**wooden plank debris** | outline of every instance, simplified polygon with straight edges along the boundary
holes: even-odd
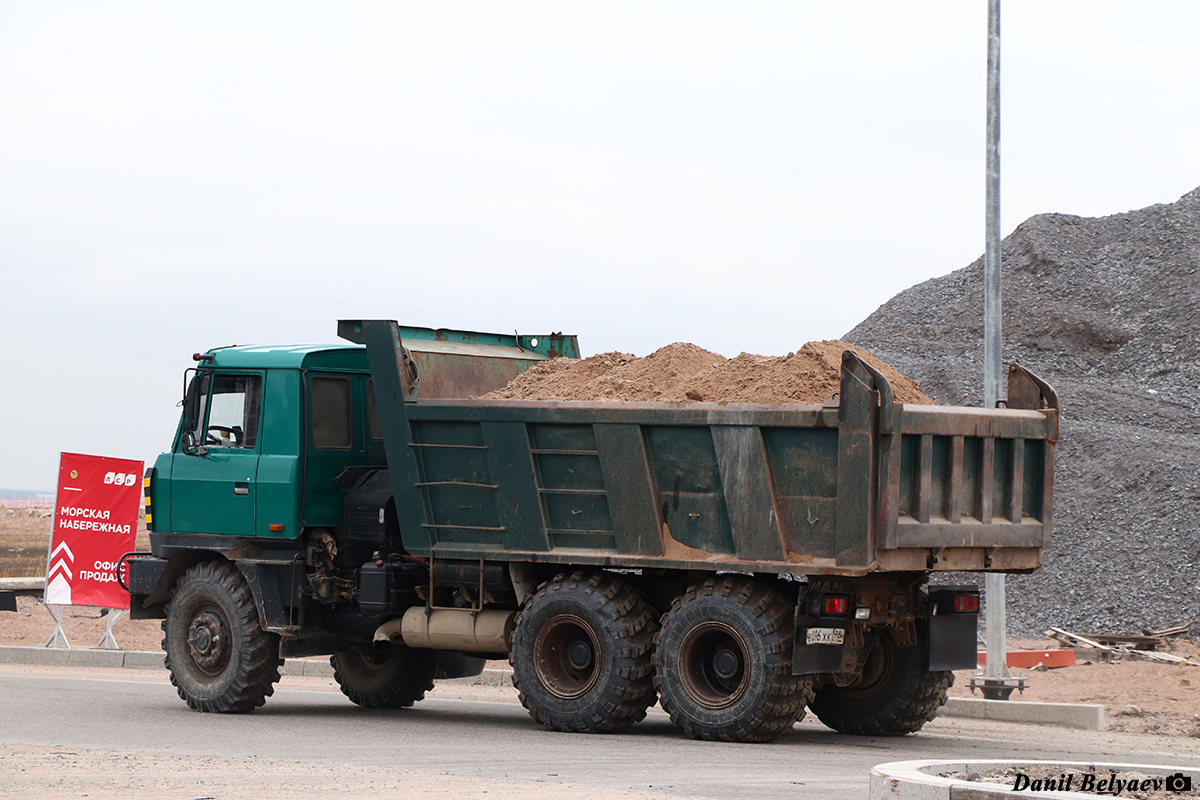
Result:
[[[1151,637],[1167,638],[1176,636],[1187,635],[1194,624],[1194,620],[1186,624],[1157,631],[1151,631],[1146,629],[1142,629],[1142,633],[1146,636]]]
[[[1134,659],[1194,666],[1200,666],[1200,662],[1193,661],[1177,656],[1152,650],[1139,649],[1121,646],[1112,646],[1105,644],[1098,640],[1081,634],[1071,633],[1059,628],[1053,627],[1044,633],[1054,639],[1072,646],[1080,645],[1091,648],[1111,656],[1117,655]],[[1142,638],[1140,637],[1116,637],[1120,638]]]

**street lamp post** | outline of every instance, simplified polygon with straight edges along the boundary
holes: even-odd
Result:
[[[984,278],[984,363],[983,390],[985,407],[994,408],[999,399],[1002,374],[1001,319],[1000,149],[1000,0],[988,0],[988,11],[986,161],[986,208]],[[985,578],[987,661],[982,677],[981,688],[985,698],[1007,700],[1013,691],[1012,679],[1006,663],[1006,614],[1005,575],[988,573]]]

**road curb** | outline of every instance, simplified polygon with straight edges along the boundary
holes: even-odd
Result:
[[[1083,773],[1092,772],[1103,778],[1109,773],[1171,774],[1179,772],[1192,777],[1193,783],[1200,781],[1200,771],[1194,768],[1173,766],[1094,762],[987,760],[916,760],[885,763],[873,768],[870,775],[869,800],[990,800],[1015,796],[1030,797],[1029,789],[1015,792],[1013,786],[946,777],[950,774],[985,773],[994,769],[1013,767],[1026,771],[1031,778],[1056,778],[1068,772]],[[1096,798],[1097,792],[1083,792],[1044,790],[1035,792],[1038,800],[1069,800],[1073,798]]]
[[[1087,730],[1100,731],[1105,730],[1104,705],[1052,703],[992,700],[969,698],[949,698],[947,704],[938,710],[939,716],[958,717],[1017,723],[1049,725]]]
[[[164,669],[166,656],[161,652],[109,650],[80,648],[60,649],[40,647],[0,646],[0,663],[39,665],[145,669]],[[315,659],[294,659],[285,659],[281,671],[282,675],[320,677],[333,677],[333,669],[327,658]],[[439,683],[492,686],[511,686],[512,671],[500,669],[485,669],[482,674],[472,677],[440,680]]]

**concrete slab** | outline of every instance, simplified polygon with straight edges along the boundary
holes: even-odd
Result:
[[[438,680],[439,683],[492,686],[512,686],[512,670],[496,669],[485,669],[480,675],[471,677]]]
[[[45,583],[45,578],[0,578],[0,591],[11,591],[21,594],[36,594],[40,595],[44,591]]]
[[[165,668],[165,654],[161,652],[125,651],[124,656],[124,662],[123,666],[127,668],[144,669],[161,669]]]
[[[71,666],[92,667],[124,667],[125,652],[118,650],[100,650],[73,648],[64,652],[68,653],[66,663]]]
[[[33,647],[8,647],[0,647],[0,663],[62,665],[67,663],[70,651],[65,649],[57,649]]]
[[[950,698],[938,713],[943,716],[955,716],[1009,722],[1050,725],[1088,730],[1104,731],[1104,705],[1049,703],[992,700],[969,698]]]
[[[280,673],[284,675],[302,676],[333,677],[333,669],[327,657],[320,659],[286,659]]]

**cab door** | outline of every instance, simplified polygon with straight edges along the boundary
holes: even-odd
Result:
[[[190,453],[185,450],[182,436],[172,460],[171,501],[171,529],[176,532],[251,536],[255,534],[256,484],[260,451],[259,432],[264,377],[262,373],[209,371],[200,374],[194,402],[188,402],[193,413],[185,423],[199,448]]]
[[[308,372],[306,376],[308,418],[304,494],[303,524],[307,527],[335,527],[340,524],[342,495],[346,487],[337,480],[346,468],[362,463],[361,445],[355,443],[362,437],[354,424],[353,382],[351,374]]]

